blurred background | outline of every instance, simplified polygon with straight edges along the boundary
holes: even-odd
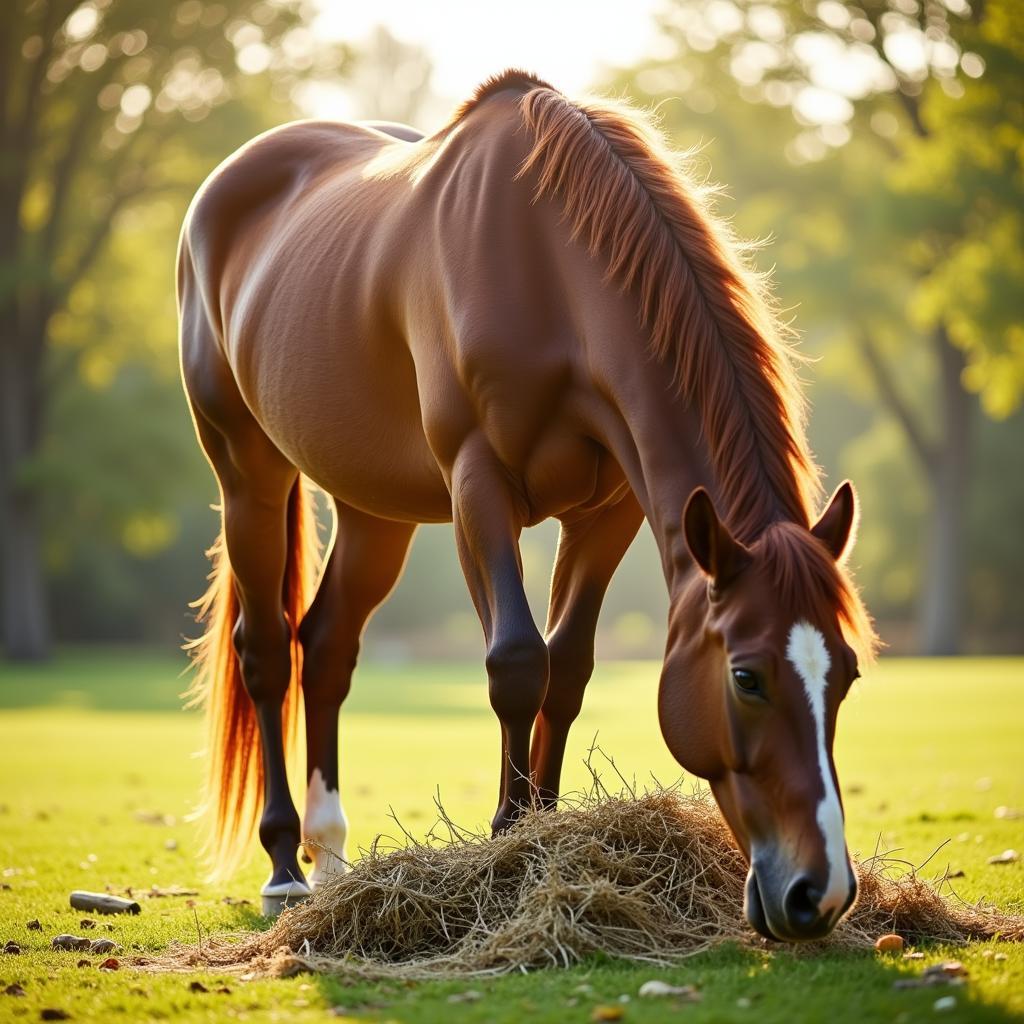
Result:
[[[657,110],[674,142],[690,148],[698,174],[727,184],[717,206],[746,237],[766,240],[756,257],[801,333],[812,411],[811,440],[832,485],[849,475],[859,488],[864,516],[854,559],[862,588],[891,652],[934,654],[1024,651],[1024,321],[1024,4],[1018,0],[635,0],[631,3],[524,0],[508,5],[379,0],[361,5],[323,0],[12,0],[0,20],[0,607],[6,658],[43,661],[61,644],[174,646],[197,632],[187,604],[204,590],[205,550],[216,533],[214,480],[195,443],[177,376],[174,261],[178,228],[196,186],[233,149],[265,128],[299,117],[395,119],[433,132],[480,80],[508,65],[525,66],[567,92],[608,91]],[[366,650],[379,661],[480,655],[483,646],[446,526],[421,528],[404,580],[370,627]],[[653,543],[645,530],[615,577],[602,620],[598,652],[615,658],[659,655],[667,602]],[[524,535],[523,554],[531,596],[541,622],[557,528],[548,523]]]

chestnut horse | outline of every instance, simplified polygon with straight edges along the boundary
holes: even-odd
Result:
[[[613,104],[573,102],[540,80],[512,70],[485,83],[441,132],[420,140],[412,129],[305,121],[260,135],[217,169],[196,196],[184,225],[178,265],[182,372],[197,431],[221,487],[223,519],[194,694],[207,704],[214,869],[229,872],[256,824],[273,868],[263,892],[267,909],[309,892],[296,855],[303,842],[315,862],[310,884],[343,867],[346,824],[338,796],[338,713],[349,689],[364,624],[399,579],[417,523],[453,521],[459,557],[485,636],[489,698],[501,728],[501,784],[494,829],[506,828],[530,801],[555,802],[567,736],[592,671],[595,628],[605,588],[645,517],[656,536],[670,598],[669,638],[660,684],[659,723],[670,750],[684,768],[707,780],[750,866],[745,913],[762,935],[795,940],[827,934],[856,896],[831,750],[838,707],[874,641],[870,623],[842,564],[855,522],[855,493],[843,483],[818,519],[819,481],[802,430],[803,407],[789,350],[760,285],[644,116]],[[522,529],[552,516],[562,524],[545,633],[538,631],[525,598],[518,541]],[[311,527],[300,472],[334,499],[333,543],[311,600]],[[308,790],[302,825],[288,789],[285,760],[301,699],[305,712]]]

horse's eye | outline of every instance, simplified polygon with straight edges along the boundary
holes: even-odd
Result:
[[[761,685],[760,680],[757,674],[751,670],[740,668],[736,668],[732,670],[733,678],[737,686],[746,693],[761,693]]]

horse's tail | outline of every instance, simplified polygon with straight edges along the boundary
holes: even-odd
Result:
[[[245,688],[233,636],[240,610],[222,528],[208,555],[212,562],[209,589],[196,604],[197,620],[206,623],[203,636],[187,645],[194,651],[195,677],[186,695],[188,707],[203,706],[206,716],[206,776],[200,813],[207,821],[205,851],[211,880],[224,880],[241,864],[250,847],[262,807],[264,770],[255,708]],[[298,477],[288,497],[288,557],[283,596],[286,616],[291,632],[291,677],[283,708],[282,719],[286,753],[290,760],[295,754],[301,714],[301,647],[298,640],[298,626],[312,598],[319,551],[313,506]]]

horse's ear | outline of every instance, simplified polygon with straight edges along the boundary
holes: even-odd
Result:
[[[697,487],[688,499],[683,518],[684,532],[691,555],[704,573],[721,589],[751,560],[747,549],[731,535],[728,529],[719,519],[710,496],[703,487]]]
[[[838,486],[821,516],[811,529],[811,533],[823,543],[837,561],[842,561],[849,552],[855,535],[858,510],[856,492],[848,479]]]

